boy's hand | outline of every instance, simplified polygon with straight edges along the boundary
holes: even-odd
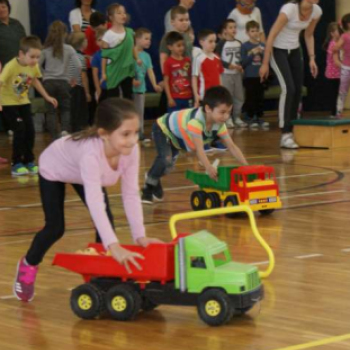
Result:
[[[155,91],[159,93],[163,91],[163,89],[160,85],[156,85],[154,88]]]
[[[53,105],[55,109],[58,107],[58,103],[56,99],[50,96],[48,96],[48,98],[46,100],[47,102]]]
[[[194,108],[199,108],[200,106],[200,96],[198,95],[194,97]]]
[[[2,105],[1,104],[0,107],[0,113],[3,109]]]
[[[141,237],[136,240],[136,242],[137,244],[143,247],[147,247],[149,244],[156,243],[164,243],[164,242],[156,238],[145,237]]]
[[[213,180],[217,181],[217,168],[211,165],[209,165],[206,169],[206,171],[210,178],[214,179]]]
[[[107,75],[106,74],[102,74],[100,82],[101,85],[104,81],[107,81]]]
[[[172,98],[168,100],[168,106],[171,107],[175,107],[176,105],[176,101],[175,103],[174,98],[173,100]]]
[[[70,81],[70,85],[72,88],[76,86],[77,84],[77,82],[75,78],[72,78]]]
[[[86,99],[88,103],[92,101],[92,97],[91,97],[90,93],[87,93],[86,95]]]
[[[142,84],[141,83],[139,80],[133,79],[133,85],[134,87],[138,87]]]
[[[136,61],[139,66],[142,66],[143,63],[141,59],[139,59]]]
[[[95,94],[95,98],[96,102],[98,102],[100,98],[102,91],[100,87],[98,89],[97,87]]]

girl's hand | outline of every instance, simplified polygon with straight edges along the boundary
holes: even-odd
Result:
[[[169,98],[168,105],[170,107],[175,107],[176,105],[175,101],[173,101],[175,100],[171,98],[170,100]]]
[[[133,85],[134,87],[138,87],[142,84],[141,83],[139,80],[133,79]]]
[[[209,165],[206,169],[206,171],[210,178],[214,179],[213,180],[217,181],[217,168],[211,165]]]
[[[309,63],[311,74],[313,77],[313,78],[317,79],[316,78],[318,74],[318,68],[316,63],[313,57],[311,60],[310,58],[310,63]]]
[[[142,66],[143,63],[141,59],[138,59],[137,62],[138,65],[141,66]]]
[[[154,88],[155,91],[159,93],[163,91],[163,89],[160,85],[156,85]]]
[[[269,65],[267,64],[262,64],[262,65],[259,72],[260,77],[261,81],[262,82],[268,78],[269,72]]]
[[[92,100],[92,98],[90,94],[90,93],[87,93],[86,95],[86,99],[89,104]]]
[[[46,99],[46,101],[54,106],[54,108],[57,108],[58,107],[58,103],[56,99],[50,96]]]
[[[147,247],[149,244],[156,243],[164,243],[164,242],[156,238],[145,237],[141,237],[136,240],[136,242],[137,244],[143,247]]]
[[[140,265],[135,258],[144,260],[144,258],[141,254],[134,252],[132,252],[122,247],[118,243],[114,243],[109,246],[109,248],[111,253],[114,259],[124,266],[129,274],[130,273],[132,272],[131,268],[129,264],[131,264],[139,270],[141,271],[142,269]]]

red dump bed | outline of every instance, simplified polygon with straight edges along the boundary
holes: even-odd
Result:
[[[132,273],[128,273],[123,265],[119,264],[113,257],[102,255],[106,253],[104,247],[100,244],[89,244],[88,248],[94,248],[100,255],[69,254],[61,253],[56,254],[54,259],[53,264],[74,272],[81,274],[86,282],[89,282],[91,278],[98,277],[107,277],[122,278],[124,281],[130,279],[142,282],[151,281],[159,281],[163,283],[174,280],[174,249],[176,242],[160,244],[152,244],[145,248],[132,245],[123,247],[129,250],[142,254],[145,258],[145,260],[137,259],[142,268],[141,272],[131,265]]]

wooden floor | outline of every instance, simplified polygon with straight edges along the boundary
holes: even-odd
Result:
[[[242,149],[251,164],[270,164],[276,169],[284,207],[269,217],[256,216],[259,230],[276,254],[276,266],[272,275],[264,281],[266,295],[264,301],[245,316],[236,318],[228,325],[218,328],[210,328],[200,321],[194,308],[162,306],[150,313],[140,313],[135,321],[123,323],[108,320],[84,321],[75,317],[69,306],[70,289],[82,283],[80,276],[50,265],[55,252],[72,252],[85,247],[86,243],[93,240],[94,232],[88,213],[73,191],[68,191],[66,207],[67,232],[64,238],[50,251],[40,269],[37,282],[36,297],[32,303],[21,303],[12,297],[12,285],[18,258],[24,255],[36,231],[43,226],[43,218],[36,177],[11,178],[9,166],[0,166],[0,350],[33,349],[82,349],[86,350],[133,349],[156,350],[160,349],[261,350],[293,350],[311,348],[319,350],[344,350],[350,347],[350,149],[322,150],[303,149],[298,151],[279,150],[279,131],[274,127],[269,131],[234,131],[233,138]],[[182,154],[173,173],[164,179],[166,199],[162,204],[144,207],[145,221],[148,235],[170,241],[168,221],[172,214],[190,210],[189,197],[193,186],[183,177],[187,168],[200,168],[194,156]],[[248,221],[244,219],[216,218],[183,223],[178,228],[185,231],[206,228],[230,244],[235,260],[250,263],[259,263],[259,267],[265,269],[267,257],[252,236]],[[130,243],[130,234],[123,211],[118,187],[109,189],[118,235],[124,243]],[[149,147],[142,147],[142,162],[140,184],[155,152],[153,144]],[[10,140],[3,132],[0,136],[0,155],[9,157]],[[39,133],[35,144],[37,156],[49,140]],[[211,155],[211,159],[220,158],[222,164],[234,164],[227,153]]]

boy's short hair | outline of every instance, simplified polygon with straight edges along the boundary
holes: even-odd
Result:
[[[350,13],[347,13],[349,14],[345,14],[342,18],[341,21],[343,30],[345,31],[349,29],[350,25]]]
[[[103,13],[96,11],[97,12],[93,12],[90,17],[90,23],[91,27],[95,28],[101,25],[102,25],[106,24],[107,20],[105,15]]]
[[[188,10],[185,7],[181,6],[175,6],[171,8],[170,12],[170,16],[171,20],[175,20],[177,15],[181,15],[188,14]]]
[[[20,41],[19,50],[23,52],[25,54],[31,49],[35,49],[42,50],[42,46],[40,38],[34,35],[30,35],[30,36],[23,37]]]
[[[173,31],[171,32],[170,32],[166,35],[165,40],[167,46],[171,46],[180,41],[184,41],[184,37],[178,32]]]
[[[86,37],[84,33],[82,32],[73,32],[68,36],[67,43],[70,45],[76,50],[79,50],[82,46],[83,43],[86,39]]]
[[[214,34],[215,35],[216,35],[215,31],[214,31],[210,29],[203,29],[198,32],[198,40],[200,41],[204,40],[209,36]]]
[[[229,90],[222,86],[214,86],[216,87],[209,88],[206,92],[204,97],[202,101],[202,106],[205,107],[206,105],[210,107],[210,109],[213,109],[217,107],[222,104],[224,104],[228,106],[232,106],[233,105],[233,101],[232,96],[229,91]]]
[[[248,22],[247,22],[246,26],[246,30],[247,32],[252,29],[258,29],[259,31],[260,27],[260,24],[256,21],[252,20]]]
[[[107,30],[108,29],[102,28],[98,28],[95,35],[96,39],[96,40],[101,39],[102,39]]]
[[[232,19],[228,19],[224,20],[221,27],[223,32],[224,29],[225,30],[230,23],[236,24],[236,21]]]
[[[152,33],[148,28],[142,27],[135,30],[135,39],[141,38],[144,34],[150,34]]]

